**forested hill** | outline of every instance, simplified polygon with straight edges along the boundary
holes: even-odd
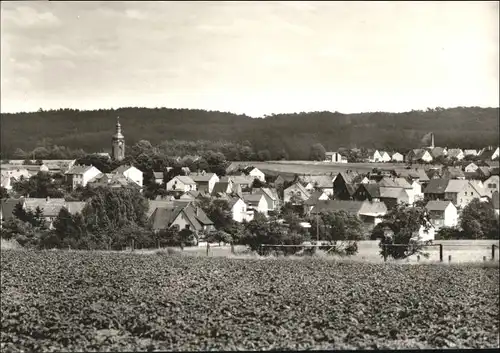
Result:
[[[247,116],[221,112],[183,109],[168,109],[126,108],[114,110],[80,111],[67,109],[29,113],[1,114],[1,142],[2,156],[9,156],[17,148],[30,150],[37,146],[58,145],[74,149],[80,148],[88,152],[109,150],[111,136],[114,132],[116,117],[119,116],[128,146],[142,139],[148,140],[155,145],[167,139],[249,141],[255,150],[268,149],[274,159],[284,148],[291,159],[304,159],[308,157],[311,145],[320,141],[329,151],[341,147],[368,147],[405,150],[418,147],[424,134],[434,132],[437,146],[456,146],[472,148],[499,144],[499,108],[460,107],[449,109],[430,109],[426,111],[414,111],[403,113],[370,113],[346,114],[326,112],[303,113],[274,115],[261,119],[253,119]]]

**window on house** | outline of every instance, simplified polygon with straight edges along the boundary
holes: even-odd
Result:
[[[471,194],[472,197],[474,195],[472,191]]]
[[[497,186],[497,184],[492,184],[492,188],[496,188]]]
[[[467,196],[467,192],[465,192],[465,196]]]
[[[188,225],[185,225],[185,229],[189,229],[188,230],[190,229],[190,225],[186,224]]]

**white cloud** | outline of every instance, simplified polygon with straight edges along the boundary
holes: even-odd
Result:
[[[27,6],[21,6],[15,5],[14,9],[2,9],[2,24],[13,24],[18,27],[26,28],[43,27],[50,27],[59,26],[61,23],[60,19],[53,14],[52,12],[48,11],[38,11],[35,8]],[[23,1],[19,3],[24,4]],[[13,5],[11,2],[9,5]]]
[[[76,54],[74,51],[65,46],[58,44],[51,44],[47,45],[37,45],[29,50],[31,54],[45,57],[54,58],[62,58],[75,56]]]

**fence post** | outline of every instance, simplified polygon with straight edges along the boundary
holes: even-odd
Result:
[[[452,258],[452,257],[450,254],[448,257],[448,261],[451,262]]]
[[[495,259],[495,246],[497,245],[493,244],[492,243],[491,254],[492,261],[496,260]]]
[[[157,243],[158,249],[160,249],[160,240],[158,240]]]
[[[483,256],[483,262],[486,262],[486,256]]]
[[[421,261],[420,260],[420,255],[417,255],[417,262]]]
[[[134,239],[132,239],[132,250],[133,252],[135,248]]]
[[[439,252],[440,262],[443,262],[443,245],[441,244],[439,244]]]
[[[207,240],[206,255],[209,256],[209,252],[210,246],[209,242]]]
[[[234,243],[231,242],[231,254],[234,254]]]

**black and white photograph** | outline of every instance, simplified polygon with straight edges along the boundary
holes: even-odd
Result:
[[[280,351],[333,350],[500,349],[500,165],[500,15],[497,1],[0,1],[0,172],[0,352],[43,352]]]

